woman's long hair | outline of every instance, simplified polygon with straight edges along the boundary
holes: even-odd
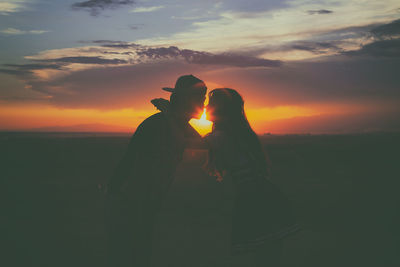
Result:
[[[213,131],[218,131],[222,132],[224,136],[230,140],[232,146],[236,146],[242,151],[250,156],[254,160],[255,166],[263,175],[268,175],[268,170],[267,157],[263,149],[258,137],[251,127],[247,119],[244,109],[244,102],[242,97],[236,90],[228,88],[218,88],[209,92],[209,103],[208,107],[213,110],[212,112],[215,118],[214,117]],[[216,154],[210,151],[208,162],[206,166],[209,172],[220,177],[221,175],[221,170],[218,163],[220,160]]]

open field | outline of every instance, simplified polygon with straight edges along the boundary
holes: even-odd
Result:
[[[284,266],[325,267],[364,266],[400,266],[398,254],[399,236],[399,162],[400,134],[366,134],[362,135],[318,136],[265,136],[261,137],[271,160],[272,180],[279,185],[292,201],[304,230],[286,241],[284,247]],[[5,133],[0,133],[2,251],[5,256],[0,260],[8,263],[1,266],[105,266],[106,250],[106,237],[104,221],[104,209],[105,197],[100,191],[98,185],[106,182],[126,149],[130,137],[124,135],[76,134]],[[226,254],[225,250],[229,237],[229,203],[223,186],[203,173],[201,167],[205,157],[204,153],[188,151],[183,162],[177,171],[176,177],[162,211],[159,215],[155,237],[154,266],[177,267],[215,266]]]

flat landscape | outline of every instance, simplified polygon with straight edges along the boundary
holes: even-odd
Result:
[[[324,267],[363,266],[400,266],[398,257],[399,231],[399,160],[400,134],[376,134],[340,135],[266,135],[260,137],[271,160],[272,180],[280,186],[293,203],[303,231],[287,239],[284,244],[284,266]],[[104,213],[105,198],[100,186],[108,181],[117,163],[123,155],[129,141],[129,135],[86,133],[20,133],[2,132],[0,137],[1,187],[2,256],[3,266],[106,266],[107,249]],[[219,266],[227,257],[226,248],[229,240],[230,214],[230,203],[226,185],[217,182],[202,171],[206,153],[199,151],[186,151],[184,160],[178,168],[174,182],[158,218],[154,240],[155,244],[153,265],[163,267],[204,267]]]

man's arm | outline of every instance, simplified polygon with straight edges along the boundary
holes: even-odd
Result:
[[[200,137],[188,137],[186,138],[185,139],[185,148],[188,149],[204,149],[204,150],[208,149],[207,143],[205,142],[204,138]]]
[[[140,179],[140,177],[136,178],[135,176],[143,170],[151,162],[153,154],[156,152],[155,150],[159,143],[161,133],[163,133],[162,129],[157,129],[158,123],[153,120],[147,120],[139,125],[133,136],[132,136],[125,154],[115,169],[114,173],[109,182],[108,187],[108,193],[114,193],[119,192],[124,184],[129,179]]]
[[[133,166],[135,162],[135,159],[137,155],[137,141],[139,133],[138,134],[139,129],[137,129],[131,138],[127,149],[121,161],[117,165],[111,178],[108,183],[107,192],[111,194],[119,192],[123,184],[132,172]]]

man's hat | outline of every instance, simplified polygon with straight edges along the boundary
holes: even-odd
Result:
[[[183,75],[185,76],[180,76],[177,80],[174,88],[168,87],[163,87],[162,89],[169,92],[182,94],[189,94],[193,93],[200,94],[198,93],[206,94],[207,88],[204,82],[196,77],[192,75]]]

